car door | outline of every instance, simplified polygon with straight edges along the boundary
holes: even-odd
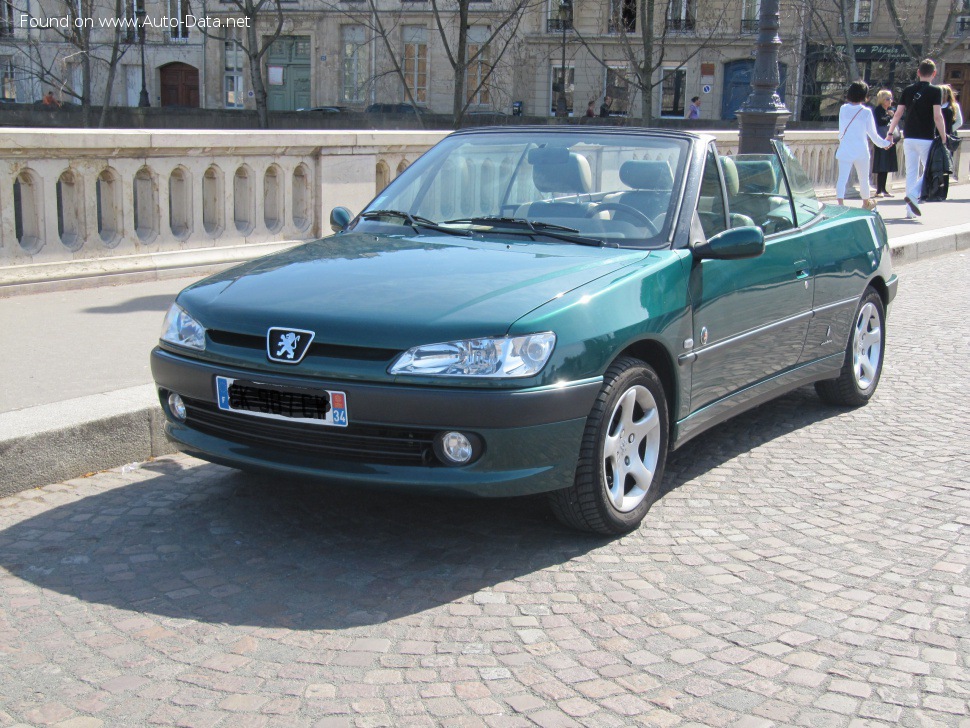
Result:
[[[809,251],[803,235],[798,229],[788,185],[777,153],[718,158],[712,144],[707,156],[697,214],[707,238],[725,228],[756,224],[765,232],[765,253],[753,259],[694,261],[690,274],[690,291],[693,313],[691,408],[692,412],[797,364],[805,339],[813,301],[813,285]],[[726,203],[718,224],[718,209],[706,210],[720,191]]]

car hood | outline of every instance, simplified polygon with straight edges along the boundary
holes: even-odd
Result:
[[[409,237],[348,233],[316,241],[232,268],[191,286],[179,295],[178,302],[207,328],[263,336],[271,326],[316,331],[316,340],[343,345],[404,349],[414,345],[467,337],[505,334],[511,324],[530,311],[579,286],[643,259],[648,251],[619,250],[549,242],[486,242],[433,236]]]

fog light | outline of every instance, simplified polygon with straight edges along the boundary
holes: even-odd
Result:
[[[441,451],[445,459],[454,464],[464,464],[470,461],[473,455],[473,447],[471,441],[463,433],[451,431],[440,436]]]
[[[184,421],[186,417],[186,409],[183,399],[176,393],[170,393],[168,397],[168,402],[169,410],[176,419],[180,421]]]

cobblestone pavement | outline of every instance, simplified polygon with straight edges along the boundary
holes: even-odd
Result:
[[[35,490],[0,501],[0,724],[227,726],[768,726],[970,726],[970,468],[967,324],[970,313],[970,254],[954,254],[906,266],[888,328],[888,357],[880,392],[870,406],[852,412],[828,409],[807,388],[738,418],[689,444],[669,463],[668,492],[637,533],[612,541],[577,535],[556,525],[542,500],[460,501],[334,490],[249,476],[180,456]]]

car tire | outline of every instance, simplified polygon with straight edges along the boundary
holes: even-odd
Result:
[[[851,328],[849,340],[842,369],[838,378],[815,382],[816,392],[823,402],[841,407],[857,407],[867,404],[874,394],[879,383],[885,351],[885,308],[881,297],[875,289],[868,287],[862,297],[856,311]]]
[[[624,357],[613,363],[604,376],[604,383],[586,421],[574,483],[571,487],[550,493],[549,498],[553,512],[561,522],[577,529],[607,536],[619,535],[635,530],[659,495],[667,455],[669,431],[669,412],[663,385],[654,370],[640,360]]]

